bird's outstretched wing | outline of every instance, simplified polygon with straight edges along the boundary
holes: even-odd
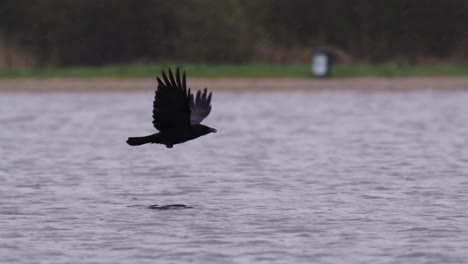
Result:
[[[191,120],[191,124],[197,124],[201,123],[202,120],[208,116],[211,110],[211,103],[212,93],[210,92],[208,93],[206,88],[202,91],[204,92],[198,91],[197,91],[196,95],[190,94],[190,98]]]
[[[179,69],[177,67],[175,79],[170,69],[168,71],[168,77],[163,70],[162,75],[162,81],[159,77],[157,78],[158,84],[158,88],[155,94],[155,99],[153,105],[153,124],[155,128],[162,132],[180,131],[182,130],[189,129],[191,117],[190,104],[190,90],[187,89],[186,82],[185,72],[180,76]]]

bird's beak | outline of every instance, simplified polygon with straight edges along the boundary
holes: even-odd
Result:
[[[209,132],[214,133],[218,132],[217,131],[216,129],[212,128],[211,129],[210,127]]]

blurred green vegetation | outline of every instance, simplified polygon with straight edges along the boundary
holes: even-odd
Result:
[[[178,65],[171,65],[151,64],[149,65],[109,66],[97,67],[81,67],[49,68],[18,70],[0,70],[0,79],[13,78],[127,78],[154,77],[159,74],[162,70],[171,67],[175,68]],[[290,77],[299,78],[307,78],[311,77],[311,66],[307,64],[289,64],[283,65],[261,64],[219,65],[213,65],[185,65],[181,68],[186,71],[191,77],[210,78],[221,78],[225,77],[234,78],[238,77],[249,78],[267,77],[280,78],[286,78]],[[425,65],[409,66],[393,64],[366,65],[335,65],[332,69],[332,77],[340,78],[347,77],[367,77],[371,76],[380,77],[400,77],[423,76],[468,76],[468,66],[439,65],[435,66]]]
[[[468,63],[468,1],[452,0],[428,0],[422,1],[400,0],[302,0],[292,1],[270,0],[183,0],[177,1],[145,0],[1,0],[0,5],[0,69],[16,69],[75,66],[94,66],[118,64],[161,64],[165,63],[192,64],[307,64],[315,49],[324,47],[329,49],[338,63],[353,64],[464,64]],[[394,69],[384,70],[371,66],[379,72],[399,72]],[[86,70],[63,70],[71,74]],[[443,66],[444,75],[457,70],[452,68],[446,73]],[[381,66],[386,69],[391,66]],[[431,70],[421,70],[425,73]]]

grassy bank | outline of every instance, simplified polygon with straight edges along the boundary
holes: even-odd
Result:
[[[20,70],[0,70],[0,78],[4,79],[13,78],[125,78],[153,77],[159,74],[161,70],[173,65],[153,65],[146,65],[110,66],[96,67],[43,68],[42,69]],[[422,65],[412,66],[392,64],[386,64],[382,65],[333,65],[332,76],[337,78],[344,77],[365,77],[374,76],[378,77],[445,76],[468,76],[468,65]],[[245,64],[243,65],[183,65],[183,69],[192,77],[216,78],[229,77],[284,77],[307,78],[311,76],[310,65],[306,64],[280,65],[258,64]]]

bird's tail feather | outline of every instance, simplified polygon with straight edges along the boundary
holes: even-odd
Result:
[[[132,146],[137,146],[149,143],[153,142],[152,141],[153,134],[148,136],[140,137],[129,137],[127,141],[127,145],[128,144]]]

